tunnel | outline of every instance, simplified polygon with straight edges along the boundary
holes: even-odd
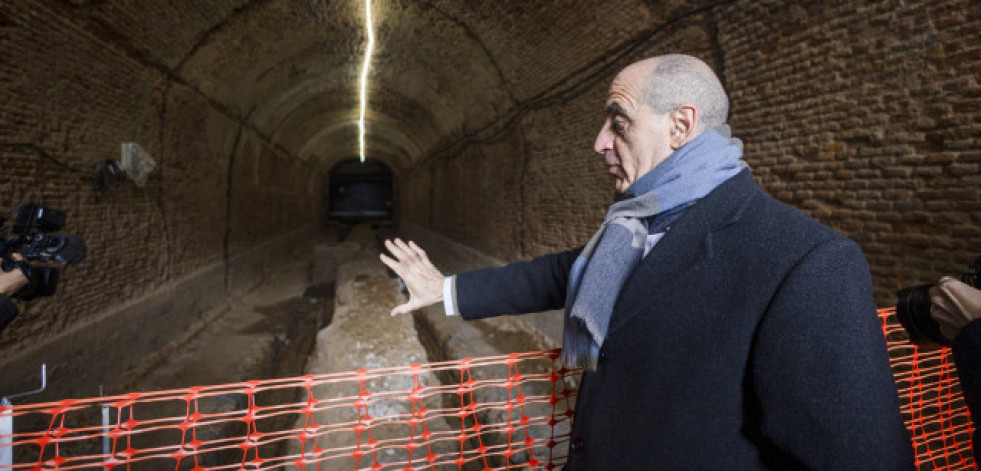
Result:
[[[22,313],[0,333],[0,395],[34,388],[40,363],[49,364],[49,399],[127,391],[116,378],[214,321],[216,309],[277,280],[285,259],[298,268],[318,243],[340,241],[358,222],[373,225],[378,234],[424,240],[457,251],[440,267],[449,273],[474,266],[458,262],[506,263],[580,246],[589,240],[612,200],[613,184],[592,144],[605,118],[603,108],[610,83],[621,69],[642,58],[674,52],[700,57],[716,72],[730,96],[729,123],[757,183],[769,194],[857,242],[869,263],[876,306],[893,307],[897,289],[964,272],[981,248],[981,85],[978,80],[981,3],[974,0],[834,2],[639,0],[552,2],[373,0],[374,51],[366,77],[364,163],[359,158],[360,77],[368,41],[364,2],[352,0],[158,0],[7,0],[0,8],[0,211],[11,211],[26,200],[65,212],[64,232],[83,238],[89,249],[86,261],[62,268],[56,294],[18,303]],[[545,331],[558,329],[552,316],[536,323]]]

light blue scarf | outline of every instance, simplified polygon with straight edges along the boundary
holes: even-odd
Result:
[[[628,198],[611,205],[601,226],[574,263],[570,273],[565,313],[562,361],[569,366],[595,369],[599,351],[606,337],[613,309],[622,287],[629,275],[641,260],[648,234],[647,218],[700,199],[747,166],[742,159],[742,143],[732,137],[726,124],[703,133],[676,151],[652,170],[631,185],[627,192]]]

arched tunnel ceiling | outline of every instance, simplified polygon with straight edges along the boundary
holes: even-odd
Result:
[[[220,2],[181,0],[148,3],[125,0],[62,0],[61,8],[71,9],[74,17],[196,89],[248,123],[284,150],[325,170],[338,161],[358,153],[358,81],[366,42],[364,0],[228,0]],[[467,134],[505,116],[509,110],[579,72],[561,64],[585,65],[601,59],[611,40],[624,41],[653,21],[666,17],[663,6],[650,7],[654,2],[639,2],[637,7],[604,12],[602,21],[584,22],[583,8],[604,9],[597,1],[503,2],[499,0],[373,0],[376,48],[369,79],[368,153],[401,171],[432,152],[449,137]],[[611,33],[609,24],[634,25]],[[602,30],[604,42],[593,40]]]

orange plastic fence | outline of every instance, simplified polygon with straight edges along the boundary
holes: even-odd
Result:
[[[0,410],[18,423],[11,438],[16,458],[12,470],[128,469],[215,470],[315,469],[319,470],[384,469],[557,469],[564,464],[575,393],[574,372],[557,365],[557,350],[273,380],[16,406]],[[101,419],[103,408],[110,414],[109,427]]]
[[[949,349],[922,349],[910,343],[907,335],[896,317],[894,307],[879,310],[895,380],[900,394],[901,409],[911,436],[919,470],[975,470],[970,437],[973,429],[968,411],[962,395]]]
[[[73,400],[0,408],[0,417],[17,422],[13,435],[0,435],[0,452],[14,450],[14,464],[0,469],[29,470],[121,469],[214,470],[316,469],[321,470],[381,469],[394,470],[449,469],[560,469],[565,462],[579,372],[565,369],[557,361],[558,351],[546,351],[390,368]],[[970,440],[972,428],[948,350],[923,350],[909,343],[891,308],[879,311],[906,422],[910,432],[920,470],[974,470]]]

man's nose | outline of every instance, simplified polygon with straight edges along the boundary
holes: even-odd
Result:
[[[612,149],[612,142],[613,144],[612,134],[605,122],[598,134],[594,143],[594,151],[601,154],[608,150]]]

